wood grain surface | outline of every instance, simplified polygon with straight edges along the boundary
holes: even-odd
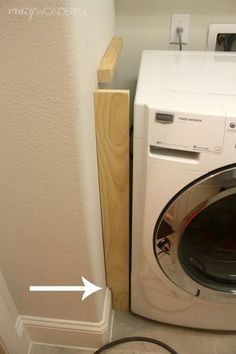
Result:
[[[101,61],[99,66],[97,75],[98,79],[98,83],[109,83],[112,81],[115,71],[116,67],[120,54],[121,50],[123,46],[123,41],[122,37],[114,37],[110,43]]]
[[[117,90],[97,90],[95,93],[95,111],[97,144],[100,188],[105,256],[107,281],[108,287],[112,290],[113,300],[113,308],[119,310],[127,311],[129,308],[129,91]]]

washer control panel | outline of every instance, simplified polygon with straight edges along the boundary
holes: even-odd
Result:
[[[184,106],[172,111],[170,108],[165,110],[161,107],[149,107],[148,112],[148,143],[150,146],[164,148],[186,151],[192,151],[200,153],[206,153],[221,154],[223,150],[224,138],[226,123],[226,115],[222,108],[215,103],[214,106],[211,110],[204,107],[201,112],[201,104],[193,106],[193,109],[183,110]],[[230,122],[230,129],[235,129],[236,133],[236,121]]]

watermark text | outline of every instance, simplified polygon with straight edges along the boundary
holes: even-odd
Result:
[[[42,8],[36,7],[23,7],[19,8],[13,8],[9,9],[8,14],[11,16],[24,16],[28,18],[28,21],[30,21],[36,16],[47,16],[51,17],[56,16],[66,17],[71,16],[87,16],[88,14],[87,8],[75,7],[46,7]]]

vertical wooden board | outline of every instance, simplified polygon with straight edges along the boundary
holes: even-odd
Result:
[[[114,309],[127,311],[129,308],[129,91],[115,90],[99,90],[95,92],[95,108],[96,130],[98,158],[100,188],[105,256],[107,281],[109,287],[112,291]]]

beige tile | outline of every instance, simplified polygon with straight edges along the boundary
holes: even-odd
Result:
[[[142,336],[154,338],[164,342],[174,349],[175,349],[178,354],[236,354],[236,335],[233,331],[227,333],[192,329],[168,325],[142,318],[138,316],[128,313],[116,312],[115,315],[113,335],[114,340],[119,338],[133,336]],[[128,343],[117,346],[112,349],[102,352],[105,354],[167,354],[168,351],[152,344],[141,342],[137,342],[133,343]],[[88,350],[69,349],[63,348],[34,345],[30,354],[94,354],[94,351]]]
[[[236,334],[231,332],[226,333],[193,329],[174,326],[148,320],[132,314],[117,312],[115,315],[113,338],[116,339],[126,336],[142,336],[151,337],[163,341],[174,349],[180,354],[236,354]],[[152,347],[152,349],[149,344],[139,343],[130,343],[130,349],[135,350],[152,351],[155,353],[167,353],[167,350]]]
[[[51,346],[35,344],[33,344],[32,349],[30,354],[93,354],[94,352],[95,351],[80,349],[66,348]]]
[[[113,350],[104,351],[103,354],[158,354],[158,352],[149,351],[145,351],[129,350],[117,350],[113,349]],[[167,351],[163,352],[160,352],[160,354],[165,354],[163,353],[167,354]]]

